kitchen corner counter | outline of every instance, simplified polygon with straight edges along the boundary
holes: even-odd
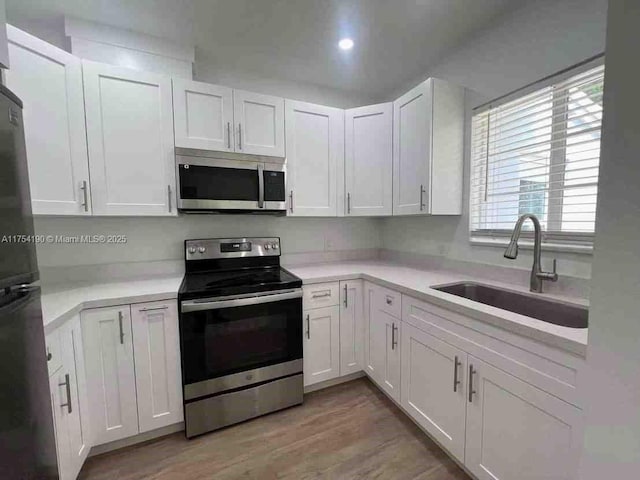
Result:
[[[154,301],[160,300],[175,299],[183,277],[161,277],[149,279],[139,279],[127,281],[119,281],[91,284],[78,284],[42,285],[42,309],[45,334],[50,333],[72,316],[84,309]]]
[[[552,324],[439,291],[429,287],[461,281],[472,281],[527,293],[527,286],[500,283],[477,276],[471,276],[444,270],[420,270],[403,265],[376,261],[348,262],[305,265],[289,267],[285,265],[288,270],[302,279],[304,284],[331,282],[361,278],[448,310],[455,312],[558,348],[580,356],[586,356],[588,329],[576,329]],[[540,294],[548,298],[586,306],[589,302],[585,299],[552,294]]]

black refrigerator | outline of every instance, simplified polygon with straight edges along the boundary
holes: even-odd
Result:
[[[54,429],[39,287],[35,286],[38,276],[28,177],[22,116],[22,102],[11,92],[0,84],[0,479],[43,479],[58,478]]]

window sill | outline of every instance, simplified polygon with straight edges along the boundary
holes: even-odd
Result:
[[[564,244],[560,243],[542,242],[542,251],[552,251],[578,254],[591,255],[593,254],[593,245]],[[480,237],[470,237],[470,245],[506,248],[509,243],[508,239],[504,239]],[[529,250],[533,250],[534,243],[527,239],[521,239],[518,243],[520,249]]]

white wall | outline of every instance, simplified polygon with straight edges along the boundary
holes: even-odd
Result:
[[[637,49],[630,47],[640,45],[640,3],[636,0],[611,0],[609,10],[601,165],[591,302],[589,318],[589,344],[587,352],[585,448],[580,479],[587,480],[638,478],[640,470],[640,193],[640,122],[638,115],[640,100],[637,90],[640,83],[640,68]]]
[[[128,242],[124,244],[40,244],[37,248],[38,262],[41,267],[71,266],[128,262],[143,262],[167,260],[180,260],[184,258],[183,240],[193,238],[202,238],[256,236],[280,236],[282,241],[282,252],[286,254],[379,248],[380,241],[378,220],[373,219],[295,218],[250,215],[187,215],[176,218],[72,217],[35,217],[35,229],[37,235],[126,235]]]
[[[471,109],[481,103],[509,92],[604,51],[605,41],[607,0],[541,0],[515,12],[447,56],[422,77],[434,76],[462,85],[478,93],[469,93],[466,100],[467,114],[465,137],[465,183],[464,214],[460,217],[442,217],[422,218],[408,217],[382,220],[382,240],[384,248],[427,254],[445,255],[451,258],[526,268],[530,268],[532,260],[530,251],[523,251],[515,262],[503,258],[501,248],[471,246],[468,239],[468,206]],[[543,255],[548,260],[557,257],[559,273],[587,278],[591,275],[591,255],[550,252]],[[393,97],[397,96],[413,85],[404,85]],[[415,84],[423,79],[416,79]]]

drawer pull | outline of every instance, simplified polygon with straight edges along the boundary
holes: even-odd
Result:
[[[313,293],[312,298],[316,299],[317,298],[321,298],[330,297],[331,295],[330,291],[325,293],[319,294],[314,294]]]
[[[387,305],[392,305],[393,303],[393,301],[391,297],[387,297],[386,300]]]

